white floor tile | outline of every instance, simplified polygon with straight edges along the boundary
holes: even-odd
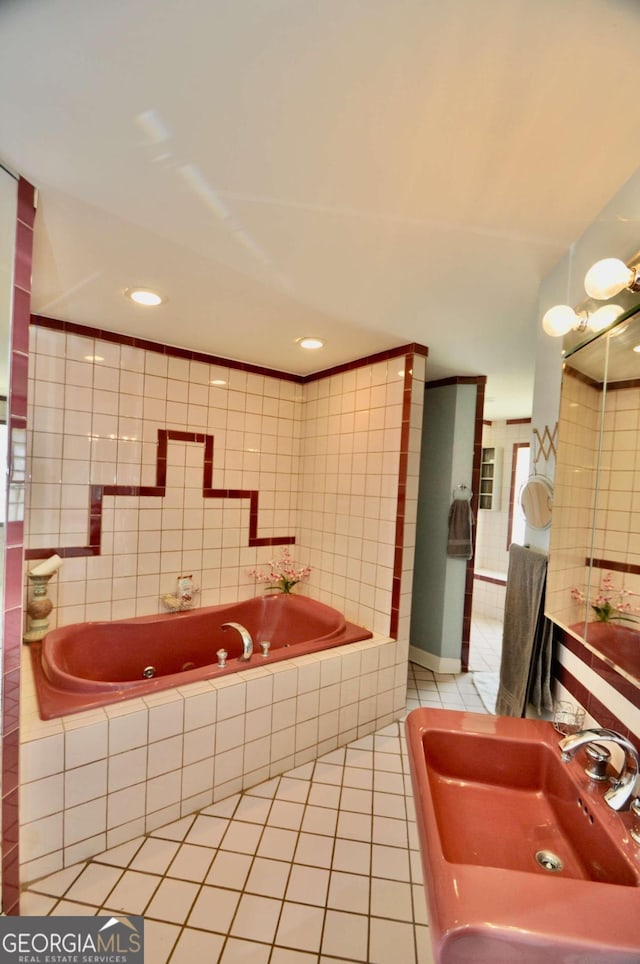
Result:
[[[67,891],[65,895],[66,899],[99,906],[104,903],[108,895],[120,878],[122,873],[121,869],[99,864],[88,864]]]
[[[325,907],[327,900],[327,894],[330,874],[328,869],[319,868],[295,864],[292,867],[285,896],[288,901],[304,903]]]
[[[335,841],[332,869],[345,872],[351,872],[359,874],[370,874],[371,854],[371,845],[368,843],[338,838]]]
[[[229,938],[225,945],[223,953],[220,959],[220,964],[267,964],[270,952],[270,946],[266,944],[262,944],[237,938]]]
[[[217,961],[225,940],[224,936],[189,928],[185,928],[180,935],[171,959],[171,964],[194,964],[194,962],[212,962]]]
[[[368,940],[369,920],[367,916],[347,913],[335,910],[327,910],[322,946],[322,953],[340,957],[353,962],[368,962]],[[396,957],[396,964],[402,958]]]
[[[259,941],[271,944],[273,940],[278,923],[282,903],[280,900],[258,895],[245,893],[240,900],[230,933],[233,936],[253,941]]]
[[[199,890],[199,885],[191,882],[169,878],[165,878],[157,889],[145,912],[145,918],[151,918],[178,923],[184,922],[188,916]]]
[[[295,861],[298,863],[327,868],[331,867],[334,845],[334,838],[329,836],[302,832],[299,836],[295,852]]]
[[[236,890],[243,890],[253,860],[252,855],[236,853],[228,851],[218,851],[214,859],[208,874],[205,879],[206,883],[214,886]],[[210,856],[212,852],[202,847],[203,852]]]
[[[291,860],[293,856],[298,840],[298,836],[294,831],[275,827],[266,827],[260,840],[257,852],[258,856],[269,857],[274,859]]]
[[[151,961],[155,964],[166,964],[180,933],[180,928],[173,924],[150,920],[145,922],[145,960]]]
[[[415,938],[413,924],[405,923],[372,917],[370,925],[370,935],[369,964],[396,964],[401,961],[405,964],[412,964],[415,960]]]
[[[368,875],[358,875],[332,870],[330,880],[327,906],[340,910],[349,911],[358,914],[367,914],[369,910],[370,884],[370,879]]]
[[[284,902],[277,931],[275,944],[282,946],[309,951],[317,950],[320,945],[324,916],[324,912],[321,908],[289,902]]]
[[[22,914],[83,915],[122,913],[144,914],[147,958],[155,964],[185,964],[200,960],[221,964],[433,964],[427,910],[403,724],[393,723],[350,744],[201,810],[33,884],[22,897]],[[476,712],[479,700],[470,675],[436,674],[410,663],[408,671],[412,697],[407,704],[465,707]]]
[[[187,921],[189,926],[220,933],[227,935],[240,898],[240,893],[208,885],[203,887],[197,897]]]
[[[266,858],[256,857],[253,864],[244,889],[251,893],[280,899],[284,897],[291,868],[291,864],[287,861],[280,861]]]
[[[164,874],[180,846],[179,842],[158,838],[148,837],[144,843],[130,863],[130,869],[138,871],[157,874]]]
[[[116,885],[105,902],[105,906],[111,911],[130,914],[143,914],[155,891],[162,881],[162,876],[141,873],[133,870],[124,872]]]
[[[204,881],[212,861],[212,851],[208,848],[198,846],[190,844],[183,844],[178,851],[166,872],[169,877],[200,882]]]

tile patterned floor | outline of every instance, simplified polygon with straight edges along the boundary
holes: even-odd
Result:
[[[432,958],[408,765],[402,723],[395,723],[346,747],[121,846],[34,883],[22,894],[21,913],[53,915],[144,914],[146,958],[151,964],[190,964],[193,960],[216,964],[356,964],[431,964]],[[407,708],[425,705],[485,712],[468,673],[459,676],[439,675],[410,663]],[[486,670],[502,634],[498,624],[473,625],[472,668]]]

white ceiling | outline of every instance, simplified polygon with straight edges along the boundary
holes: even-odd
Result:
[[[640,4],[632,0],[112,0],[5,0],[0,6],[0,158],[39,187],[32,308],[38,313],[303,374],[415,340],[429,347],[428,377],[487,374],[487,418],[516,417],[530,413],[540,281],[640,163],[640,128],[633,100],[640,42]],[[121,292],[133,283],[158,288],[169,300],[153,312],[128,304]],[[301,352],[295,339],[310,333],[327,339],[322,354]]]

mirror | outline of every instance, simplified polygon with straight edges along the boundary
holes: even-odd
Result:
[[[521,489],[519,497],[520,506],[526,521],[529,526],[536,529],[545,529],[550,526],[553,501],[553,487],[549,479],[543,476],[531,476]]]
[[[4,598],[7,501],[7,432],[11,328],[12,316],[18,190],[17,180],[0,165],[0,467],[0,607],[4,616]],[[3,800],[12,792],[12,781],[17,781],[15,774],[15,761],[7,762],[3,752],[0,777]],[[2,867],[8,867],[8,851],[11,846],[8,826],[2,825]],[[4,674],[6,667],[4,652],[4,618],[0,628],[0,657]],[[6,882],[11,873],[5,872],[2,881],[2,905],[5,910]],[[7,814],[3,805],[3,817]]]
[[[547,587],[547,614],[614,663],[617,669],[640,687],[640,474],[640,304],[626,311],[611,328],[566,353],[561,393],[554,503]]]

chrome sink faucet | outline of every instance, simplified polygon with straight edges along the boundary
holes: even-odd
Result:
[[[228,622],[223,624],[221,628],[225,630],[229,628],[235,629],[239,634],[242,640],[243,650],[242,654],[239,658],[246,661],[250,659],[253,653],[253,640],[248,630],[243,626],[236,622]]]
[[[562,754],[562,760],[567,763],[573,758],[578,749],[591,743],[601,741],[614,743],[624,751],[624,762],[623,767],[618,777],[609,789],[604,793],[604,798],[609,807],[617,811],[625,808],[630,802],[634,794],[634,790],[640,769],[640,760],[638,752],[633,744],[621,734],[607,728],[590,728],[570,735],[560,740],[558,744]]]

